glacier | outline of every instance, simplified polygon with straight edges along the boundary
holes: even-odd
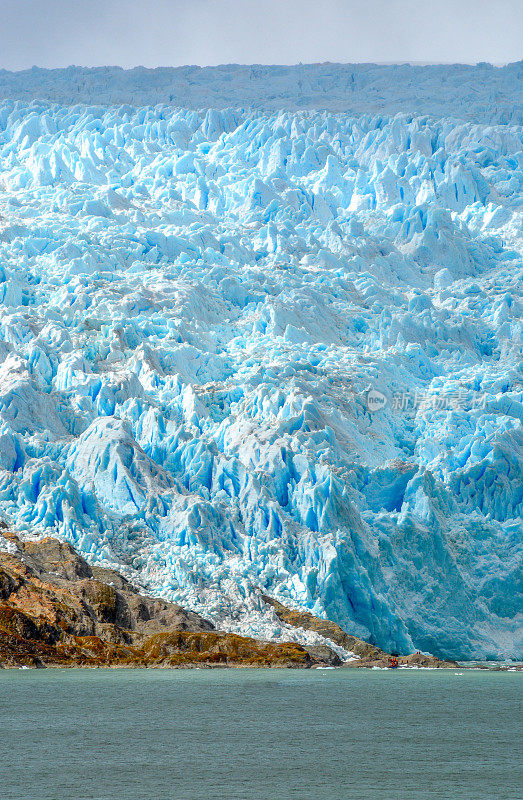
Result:
[[[226,629],[266,637],[290,637],[261,598],[261,592],[334,621],[388,651],[424,651],[459,659],[521,658],[521,581],[523,486],[522,184],[521,65],[435,68],[314,65],[299,68],[231,67],[199,72],[194,93],[186,71],[45,70],[0,74],[0,514],[5,524],[23,535],[59,535],[92,561],[116,567],[155,593],[194,609]],[[346,88],[349,73],[359,91]]]

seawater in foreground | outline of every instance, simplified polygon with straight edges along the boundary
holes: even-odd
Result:
[[[2,800],[281,800],[285,799],[314,800],[473,800],[513,800],[521,796],[521,771],[517,768],[522,673],[496,673],[481,671],[378,671],[194,670],[188,671],[40,670],[0,672],[0,779]]]

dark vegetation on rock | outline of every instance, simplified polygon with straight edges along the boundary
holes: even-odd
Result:
[[[192,666],[309,667],[325,663],[325,653],[313,654],[297,643],[269,643],[215,630],[212,623],[178,605],[143,595],[116,571],[89,565],[69,544],[50,538],[34,541],[22,541],[13,534],[1,532],[17,549],[15,553],[0,552],[0,667],[30,666],[37,667],[188,667]]]
[[[343,663],[328,643],[303,646],[294,642],[273,643],[215,630],[213,624],[199,615],[173,603],[144,595],[124,577],[114,570],[89,565],[68,543],[53,538],[25,541],[3,530],[1,534],[17,548],[13,553],[0,552],[0,667],[192,667],[196,666],[277,667],[308,668],[316,666],[339,666]],[[354,667],[389,666],[389,654],[347,633],[335,623],[315,617],[308,612],[291,610],[272,598],[262,595],[264,602],[272,606],[281,622],[316,633],[359,656],[359,660],[349,662],[344,665]],[[447,667],[456,666],[455,662],[443,662],[431,656],[417,654],[399,657],[400,665],[435,666]]]

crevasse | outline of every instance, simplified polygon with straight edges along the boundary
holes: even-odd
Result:
[[[523,496],[521,254],[521,127],[410,114],[360,116],[313,111],[186,110],[165,106],[77,106],[5,100],[0,108],[0,513],[17,531],[59,534],[93,560],[119,565],[155,591],[216,620],[224,628],[278,638],[280,630],[259,599],[259,590],[328,618],[389,650],[422,650],[458,658],[523,657],[517,637]],[[368,391],[380,393],[382,406],[370,411]]]

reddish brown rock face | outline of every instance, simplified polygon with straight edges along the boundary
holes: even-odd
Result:
[[[294,627],[313,631],[332,641],[363,659],[370,658],[376,659],[389,657],[384,651],[373,645],[347,633],[336,623],[313,616],[310,612],[291,610],[272,598],[262,594],[263,600],[274,608],[277,615],[281,621]]]
[[[16,546],[16,553],[0,552],[0,667],[35,666],[71,667],[189,667],[193,666],[280,667],[307,668],[319,665],[341,665],[341,660],[326,644],[304,647],[296,643],[269,643],[215,630],[209,621],[175,604],[142,595],[120,574],[112,570],[90,566],[69,544],[50,538],[27,542],[3,531],[2,535]],[[351,667],[389,666],[389,655],[370,644],[348,634],[333,622],[317,618],[307,612],[290,610],[272,598],[262,596],[265,602],[271,605],[282,622],[295,627],[313,631],[361,657],[346,664]],[[399,666],[455,666],[455,662],[442,662],[430,656],[418,654],[399,657]]]
[[[273,606],[279,619],[287,624],[316,632],[358,656],[357,660],[347,662],[342,666],[351,668],[374,667],[390,667],[391,656],[379,648],[345,632],[339,625],[328,620],[320,619],[307,612],[288,609],[280,603],[272,598],[262,595],[265,602]],[[398,666],[445,668],[451,668],[459,666],[456,661],[443,661],[433,656],[419,653],[397,657]]]
[[[13,534],[2,533],[18,547],[16,554],[0,553],[0,666],[107,667],[178,667],[199,666],[310,667],[323,662],[296,643],[274,644],[216,631],[210,622],[178,605],[141,595],[124,577],[113,571],[90,566],[70,545],[50,538],[24,543]]]

